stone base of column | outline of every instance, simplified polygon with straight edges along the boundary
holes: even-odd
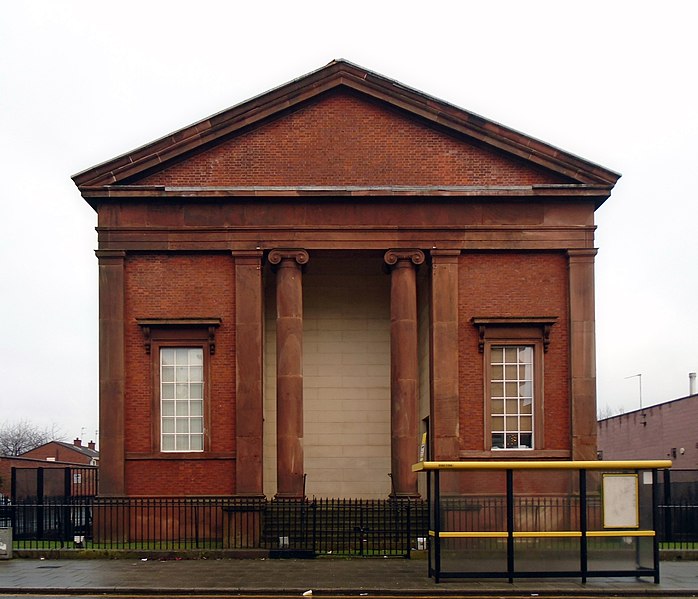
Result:
[[[303,501],[307,499],[307,496],[303,494],[293,494],[277,493],[274,497],[274,501],[290,501],[288,502],[297,501]]]
[[[421,495],[418,493],[391,493],[389,496],[390,499],[399,501],[403,500],[407,501],[408,500],[414,500],[421,499]]]
[[[224,527],[225,533],[223,540],[224,548],[256,548],[261,546],[262,514],[267,498],[263,495],[254,495],[234,495],[235,502],[228,508],[224,508]]]

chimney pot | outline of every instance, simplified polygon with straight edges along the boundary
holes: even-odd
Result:
[[[695,395],[696,393],[696,374],[695,372],[691,372],[690,374],[689,372],[689,395]]]

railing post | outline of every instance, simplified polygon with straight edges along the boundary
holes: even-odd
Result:
[[[412,537],[411,530],[411,501],[408,497],[407,502],[407,549],[406,558],[409,559],[411,558],[411,535]]]
[[[658,514],[658,473],[656,468],[652,468],[652,530],[656,531],[657,525],[659,519]],[[655,584],[658,584],[660,580],[659,569],[659,542],[656,533],[653,538],[653,550],[654,572],[654,580]]]
[[[513,583],[514,579],[514,503],[513,480],[513,469],[506,469],[506,506],[507,528],[507,570],[509,583]]]
[[[17,477],[16,468],[12,466],[11,471],[11,481],[10,485],[11,501],[10,513],[11,517],[11,526],[17,535],[18,528],[17,523],[17,483],[16,479]]]
[[[588,556],[587,533],[588,526],[587,515],[587,481],[585,469],[579,469],[579,486],[580,500],[579,505],[580,512],[579,516],[581,536],[580,543],[580,566],[582,582],[586,584],[588,572]]]
[[[70,466],[69,467],[64,468],[64,492],[62,512],[61,541],[61,546],[63,546],[63,542],[69,542],[72,536],[71,515],[71,497],[72,495],[71,490],[72,474]]]
[[[671,491],[671,473],[670,469],[666,468],[663,471],[664,501],[663,499],[664,513],[664,541],[669,542],[673,542],[673,515]]]
[[[440,483],[440,471],[436,469],[433,473],[434,477],[434,558],[435,562],[434,577],[436,583],[438,584],[441,570],[441,551],[440,530],[441,512]]]
[[[427,546],[428,574],[430,578],[433,576],[432,549],[434,544],[430,537],[429,533],[432,523],[432,495],[431,491],[432,485],[431,479],[433,474],[430,470],[425,473],[426,479],[426,491],[427,523],[426,531],[427,535],[426,540]]]
[[[40,466],[37,470],[37,482],[36,513],[36,524],[37,540],[43,540],[44,534],[44,505],[43,507],[44,499],[44,468]]]
[[[317,517],[317,504],[314,498],[311,504],[312,514],[312,550],[315,555],[316,552],[316,539]]]

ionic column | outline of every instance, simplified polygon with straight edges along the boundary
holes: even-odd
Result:
[[[572,450],[572,460],[596,460],[596,386],[594,262],[597,249],[568,250],[569,268],[570,351]]]
[[[96,250],[99,266],[99,389],[100,475],[99,492],[100,496],[122,496],[126,493],[125,482],[125,419],[124,306],[124,265],[126,252],[111,250]]]
[[[278,249],[269,253],[269,262],[276,267],[276,296],[277,310],[276,333],[277,373],[277,499],[304,498],[303,423],[302,337],[303,333],[302,304],[302,266],[308,262],[308,252],[298,249]]]
[[[418,497],[416,474],[410,469],[418,456],[418,366],[416,266],[424,262],[424,254],[419,250],[388,250],[384,258],[391,271],[391,451],[391,465],[394,497]]]
[[[263,497],[263,380],[262,376],[263,362],[263,308],[262,251],[232,251],[235,262],[235,305],[236,363],[236,494],[247,497]]]

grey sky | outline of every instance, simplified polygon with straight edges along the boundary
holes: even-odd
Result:
[[[642,372],[642,395],[645,406],[688,394],[688,372],[698,370],[697,315],[698,203],[693,185],[697,161],[698,120],[696,4],[692,2],[595,1],[361,2],[267,2],[263,3],[127,1],[114,2],[35,0],[4,5],[0,22],[0,152],[3,179],[0,248],[0,376],[0,420],[26,418],[40,425],[58,424],[68,436],[94,437],[97,426],[97,277],[95,215],[73,185],[69,176],[315,69],[341,57],[617,171],[623,174],[611,198],[597,212],[597,341],[599,406],[628,410],[639,407],[639,380],[624,378]]]

